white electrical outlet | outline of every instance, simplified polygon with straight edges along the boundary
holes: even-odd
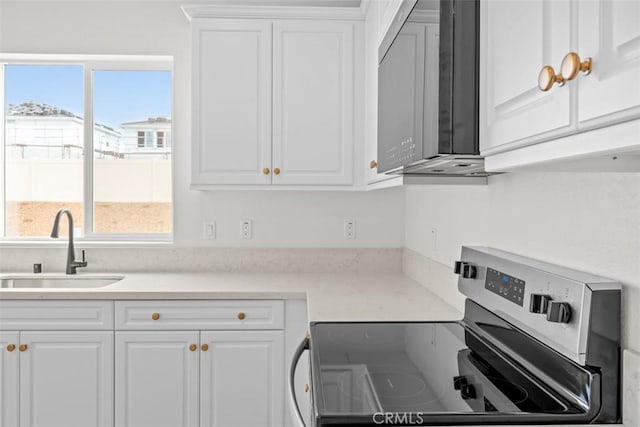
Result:
[[[630,350],[625,350],[623,360],[623,418],[624,426],[640,426],[640,396],[640,355]]]
[[[241,224],[240,237],[242,239],[251,239],[252,237],[252,220],[248,220],[244,219],[246,220],[241,220]]]
[[[344,238],[348,240],[350,240],[355,239],[356,235],[356,224],[355,220],[345,220],[344,223]]]
[[[216,237],[216,226],[214,221],[207,221],[209,222],[204,222],[203,227],[203,238],[206,239],[215,239]]]

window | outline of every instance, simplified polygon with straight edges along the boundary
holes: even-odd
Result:
[[[150,148],[152,148],[154,145],[154,136],[152,131],[146,131],[145,134],[145,147]]]
[[[69,62],[46,56],[41,61],[29,55],[26,61],[0,61],[1,94],[4,119],[1,124],[0,185],[0,238],[44,238],[49,236],[55,212],[64,207],[72,211],[77,235],[89,239],[166,240],[172,231],[171,150],[165,142],[171,128],[172,83],[171,64],[166,58],[153,57],[146,61],[123,58],[103,60],[97,57],[83,58]]]

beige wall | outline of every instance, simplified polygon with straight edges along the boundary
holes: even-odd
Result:
[[[450,270],[454,262],[459,256],[461,245],[486,245],[619,280],[624,285],[623,310],[625,347],[640,352],[640,238],[640,174],[596,173],[517,173],[491,177],[487,187],[426,186],[408,188],[406,195],[406,247],[440,263]],[[455,280],[450,280],[451,287],[455,287]]]

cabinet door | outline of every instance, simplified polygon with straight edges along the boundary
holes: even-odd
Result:
[[[582,125],[602,125],[640,117],[640,3],[636,0],[593,0],[589,1],[577,1],[578,19],[578,45],[576,51],[583,59],[589,57],[593,58],[593,69],[591,75],[578,75],[576,83],[579,91],[578,100],[578,118]]]
[[[492,0],[481,3],[481,125],[480,146],[482,154],[492,149],[514,142],[518,145],[526,145],[549,137],[548,133],[562,129],[566,131],[571,124],[570,107],[571,92],[576,90],[574,85],[556,86],[544,93],[538,87],[538,74],[544,65],[551,65],[557,73],[564,55],[570,51],[571,21],[571,3],[567,0]]]
[[[192,184],[271,184],[271,175],[263,173],[263,169],[271,166],[271,23],[263,20],[244,21],[237,20],[194,19],[192,23],[193,32],[192,107]]]
[[[19,403],[18,397],[19,395],[19,355],[18,347],[19,343],[19,332],[0,332],[0,333],[0,427],[14,427],[18,425]]]
[[[274,97],[273,168],[281,171],[272,177],[275,184],[345,185],[352,184],[354,125],[354,43],[354,24],[349,22],[279,21],[274,23]]]
[[[28,346],[25,351],[20,351],[20,427],[50,427],[54,426],[75,427],[102,427],[113,426],[113,332],[101,331],[48,331],[46,332],[21,332],[20,344]]]
[[[116,373],[115,377],[116,401],[116,427],[195,427],[199,426],[198,415],[198,365],[199,361],[198,332],[157,332],[116,332]],[[190,350],[190,345],[196,345],[196,350]]]
[[[201,427],[279,427],[284,425],[283,414],[284,374],[283,331],[207,331],[200,334],[202,343],[208,345],[208,350],[201,353]]]

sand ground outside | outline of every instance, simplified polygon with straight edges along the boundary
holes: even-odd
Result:
[[[142,202],[130,203],[96,202],[94,213],[95,218],[94,225],[95,233],[172,233],[172,203],[146,203]],[[83,214],[82,203],[54,202],[30,202],[6,202],[6,237],[26,237],[49,236],[56,212],[63,207],[70,210],[74,218],[74,228],[83,228]],[[62,221],[61,234],[66,236],[67,230],[66,221]]]

